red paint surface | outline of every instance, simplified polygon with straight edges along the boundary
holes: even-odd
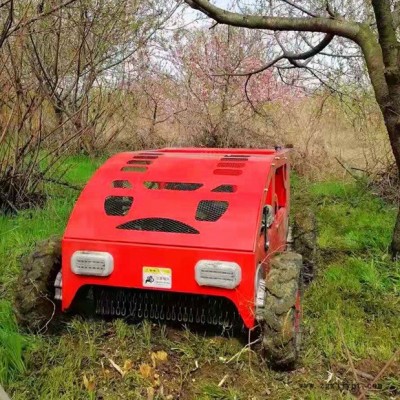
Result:
[[[288,151],[236,149],[180,149],[119,153],[111,158],[95,173],[82,192],[71,215],[63,238],[62,259],[63,291],[62,309],[68,309],[78,289],[84,285],[105,285],[128,288],[142,288],[142,267],[147,266],[172,268],[172,291],[220,296],[228,298],[236,305],[247,327],[252,327],[254,322],[255,272],[258,264],[262,263],[266,273],[270,254],[285,250],[289,201],[289,180],[277,179],[275,185],[275,169],[287,163]],[[201,259],[237,262],[242,267],[242,280],[239,286],[233,290],[199,286],[194,280],[194,265]],[[114,272],[107,278],[78,276],[71,272],[70,261],[72,253],[79,250],[106,251],[114,256]],[[192,234],[115,229],[119,225],[136,219],[153,217],[168,218],[182,222],[198,230],[200,234]],[[229,207],[217,222],[195,220],[197,205],[202,200],[216,200],[229,202]],[[134,202],[126,216],[107,216],[104,210],[104,202],[107,196],[133,196]],[[277,213],[274,223],[268,233],[270,248],[265,251],[260,233],[262,210],[265,204],[276,206]],[[144,186],[145,181],[201,183],[202,187],[193,191],[170,190],[166,189],[151,190]],[[238,163],[240,175],[214,174],[221,162]],[[121,170],[133,160],[150,160],[146,172],[130,172]],[[211,192],[217,186],[229,184],[235,186],[235,193]],[[129,180],[133,188],[112,188],[113,180]],[[276,192],[286,199],[284,204],[276,197]],[[242,156],[249,157],[244,162]],[[289,173],[286,167],[285,174]]]

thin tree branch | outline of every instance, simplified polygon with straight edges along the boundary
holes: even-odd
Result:
[[[329,0],[327,0],[326,3],[326,10],[329,15],[333,18],[337,17],[336,13],[335,12],[332,8],[331,3],[330,5]]]
[[[297,60],[306,60],[316,55],[330,44],[334,36],[331,34],[327,34],[318,44],[311,49],[305,52],[296,54],[291,52],[286,51],[280,42],[278,37],[276,35],[276,38],[284,53],[282,54],[258,69],[241,73],[217,74],[213,76],[227,76],[225,75],[234,76],[250,76],[262,72],[271,67],[281,60],[286,59],[291,62],[295,62]]]
[[[38,14],[34,17],[25,22],[19,22],[14,28],[9,31],[7,36],[11,35],[17,31],[30,25],[40,19],[48,16],[51,15],[61,9],[75,2],[77,0],[68,0],[58,6],[55,7],[48,11],[41,13]]]
[[[312,12],[297,4],[290,0],[280,0],[282,1],[293,7],[302,12],[314,18],[320,17],[319,16],[319,15]]]
[[[0,48],[1,48],[5,40],[9,34],[13,22],[14,14],[14,4],[13,0],[11,0],[2,4],[1,7],[6,6],[9,2],[9,8],[7,18],[4,24],[3,29],[0,36]]]
[[[321,55],[332,57],[343,58],[347,59],[354,58],[362,58],[362,55],[360,54],[349,55],[343,54],[339,54],[329,53],[321,51],[321,52],[318,53]],[[306,38],[304,34],[302,34],[301,37],[306,44],[311,48],[313,48],[313,46],[310,41]]]

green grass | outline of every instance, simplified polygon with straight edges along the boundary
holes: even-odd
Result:
[[[16,378],[16,376],[25,372],[25,367],[22,355],[26,342],[25,338],[18,332],[18,328],[14,318],[10,303],[0,299],[0,382],[5,383],[9,382]]]
[[[330,371],[344,382],[353,382],[353,377],[340,365],[349,365],[349,353],[356,367],[375,376],[400,344],[400,266],[390,261],[387,251],[396,209],[376,198],[360,184],[336,182],[309,183],[296,176],[293,187],[294,208],[311,207],[316,212],[319,230],[318,240],[321,255],[316,278],[307,289],[304,297],[305,335],[301,368],[292,373],[274,372],[265,367],[254,353],[243,349],[244,343],[237,339],[206,336],[147,323],[135,326],[118,319],[112,322],[72,319],[58,335],[36,336],[20,334],[12,317],[10,302],[19,267],[18,258],[31,249],[36,241],[63,232],[78,192],[55,185],[47,185],[49,199],[44,209],[25,211],[16,217],[0,217],[0,292],[9,300],[0,302],[0,379],[14,399],[118,399],[122,398],[141,399],[148,397],[148,390],[155,390],[155,399],[177,398],[190,399],[350,399],[353,395],[349,391],[323,387]],[[75,156],[65,163],[71,167],[64,178],[75,185],[83,185],[102,161]],[[399,376],[400,366],[398,359],[381,380],[383,389],[373,394],[371,398],[389,398],[394,387],[400,388]],[[150,376],[144,376],[140,369],[143,364],[153,367],[152,352],[167,351],[168,360],[152,369]],[[130,365],[123,378],[111,364],[110,359],[120,366]],[[85,387],[85,381],[93,382],[94,387]]]
[[[306,322],[309,330],[314,332],[313,343],[325,358],[346,360],[345,347],[357,359],[371,359],[377,362],[387,360],[394,352],[400,341],[400,321],[398,317],[400,309],[399,293],[400,289],[400,274],[398,264],[390,261],[387,251],[395,216],[395,209],[376,198],[360,184],[351,183],[325,182],[310,185],[309,194],[317,214],[319,231],[318,243],[321,250],[321,263],[317,278],[308,290],[305,306]]]

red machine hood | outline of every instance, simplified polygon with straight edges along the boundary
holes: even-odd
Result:
[[[65,238],[112,242],[122,242],[154,245],[195,247],[242,251],[254,251],[265,195],[265,189],[271,166],[277,153],[272,150],[224,149],[164,149],[159,151],[129,152],[118,154],[109,159],[94,175],[83,190],[70,217],[65,233]],[[106,203],[113,195],[133,202],[125,215],[107,215]],[[179,227],[170,231],[129,229],[131,221],[134,227],[141,221],[162,222],[167,220]],[[214,222],[198,215],[199,203],[206,207],[213,201],[224,206],[221,214]],[[180,226],[187,227],[185,232],[179,231]]]

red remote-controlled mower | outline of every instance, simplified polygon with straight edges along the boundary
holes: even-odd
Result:
[[[31,329],[41,329],[54,311],[53,304],[60,300],[62,311],[73,310],[77,303],[91,305],[96,315],[181,323],[212,325],[227,329],[238,326],[248,328],[261,327],[263,352],[270,362],[281,367],[294,365],[298,354],[301,332],[302,256],[293,252],[288,244],[289,222],[289,149],[267,150],[187,148],[168,148],[160,150],[121,153],[110,158],[94,175],[85,187],[75,205],[62,240],[51,239],[38,245],[36,251],[23,260],[21,278],[17,289],[16,302],[19,319]]]

